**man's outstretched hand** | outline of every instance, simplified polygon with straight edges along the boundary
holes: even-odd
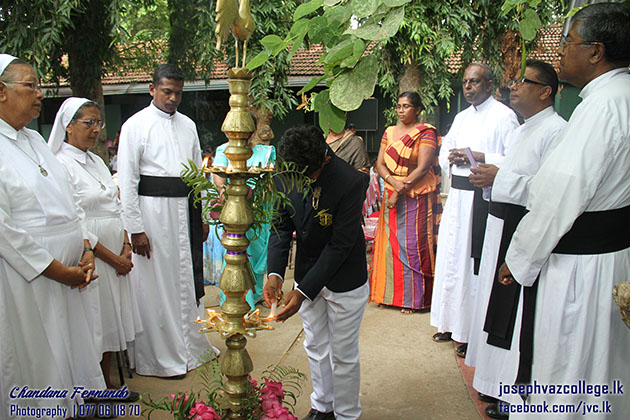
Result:
[[[274,315],[276,320],[282,322],[294,315],[300,308],[305,296],[297,290],[293,290],[287,294],[282,305],[283,310]],[[271,307],[273,303],[277,303],[281,302],[283,297],[282,286],[282,280],[277,275],[270,275],[263,289],[263,298],[267,304]]]
[[[283,305],[282,303],[283,310],[275,315],[276,321],[283,322],[292,316],[297,313],[300,308],[302,303],[305,299],[305,296],[300,292],[296,290],[293,290],[286,295]]]

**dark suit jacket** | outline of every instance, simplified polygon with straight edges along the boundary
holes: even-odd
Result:
[[[268,251],[268,272],[281,274],[284,278],[293,231],[296,232],[297,247],[295,269],[295,279],[303,293],[312,300],[317,296],[324,286],[334,292],[344,292],[356,289],[367,281],[367,270],[365,242],[362,227],[362,205],[365,198],[365,184],[363,175],[344,161],[332,155],[331,160],[323,169],[321,175],[312,186],[313,190],[317,187],[322,187],[317,211],[312,208],[312,199],[310,193],[305,203],[302,191],[289,191],[288,196],[294,207],[278,208],[279,214],[274,223],[276,229],[271,229]],[[332,216],[331,220],[321,215],[323,213]]]

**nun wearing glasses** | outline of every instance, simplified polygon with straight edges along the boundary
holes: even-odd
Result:
[[[32,418],[24,409],[50,408],[59,409],[56,417],[69,417],[81,399],[71,394],[75,386],[87,389],[104,389],[105,385],[97,354],[90,336],[90,328],[79,290],[95,279],[91,236],[82,223],[82,213],[62,165],[51,154],[44,140],[37,132],[26,127],[40,112],[43,95],[39,88],[36,74],[30,65],[8,54],[0,54],[0,338],[0,418]],[[15,399],[24,388],[31,390],[70,390],[66,395],[58,394],[56,398]],[[17,404],[21,411],[11,411]]]
[[[123,228],[118,190],[106,165],[100,157],[89,151],[95,145],[104,126],[100,105],[88,99],[72,97],[65,100],[58,112],[48,142],[50,149],[65,168],[69,179],[85,213],[85,227],[98,238],[94,248],[96,271],[100,279],[85,288],[81,294],[86,309],[97,353],[102,355],[101,365],[108,390],[116,388],[110,379],[110,365],[112,353],[127,349],[127,344],[135,339],[135,335],[143,330],[134,293],[127,275],[133,267],[131,259],[132,249],[127,232]],[[138,399],[138,395],[132,391],[126,399],[132,402]]]

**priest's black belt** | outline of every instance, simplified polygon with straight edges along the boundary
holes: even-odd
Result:
[[[138,188],[138,194],[143,196],[164,197],[188,197],[189,227],[189,235],[192,259],[195,290],[195,297],[198,303],[205,294],[203,280],[203,234],[201,212],[201,206],[194,206],[194,197],[190,194],[191,188],[184,183],[180,177],[163,177],[140,175],[140,180]]]
[[[501,348],[510,349],[514,330],[521,287],[516,281],[506,286],[495,281],[499,269],[504,262],[508,247],[518,224],[526,212],[525,207],[513,204],[491,202],[489,206],[489,214],[503,220],[503,226],[496,267],[492,278],[493,282],[485,319],[484,329],[488,334],[487,343]]]
[[[576,219],[572,227],[561,239],[552,252],[556,254],[581,255],[594,255],[614,252],[630,248],[630,205],[619,209],[591,212],[585,212]],[[516,383],[527,383],[531,381],[531,367],[533,359],[533,343],[534,319],[538,278],[533,286],[524,288],[523,303],[523,311],[519,349],[520,353],[518,374],[516,379]]]
[[[488,210],[488,202],[483,199],[483,189],[473,186],[470,182],[468,177],[452,175],[451,182],[451,187],[460,190],[474,191],[473,203],[472,226],[471,255],[474,261],[474,274],[477,275],[479,271],[487,218]]]

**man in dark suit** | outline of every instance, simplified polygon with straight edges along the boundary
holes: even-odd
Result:
[[[344,420],[359,419],[361,412],[359,397],[360,370],[359,359],[359,329],[368,297],[367,272],[365,244],[361,223],[365,186],[363,175],[345,162],[335,156],[326,144],[320,132],[314,127],[298,127],[287,130],[278,144],[278,153],[284,160],[294,163],[314,180],[308,195],[294,189],[286,192],[293,205],[277,209],[279,213],[270,237],[268,252],[268,280],[263,291],[264,298],[269,305],[282,297],[281,290],[293,233],[296,232],[297,246],[295,272],[295,287],[285,298],[282,311],[275,316],[278,321],[284,321],[299,311],[305,331],[305,347],[309,361],[314,391],[311,395],[311,411],[303,420]]]

